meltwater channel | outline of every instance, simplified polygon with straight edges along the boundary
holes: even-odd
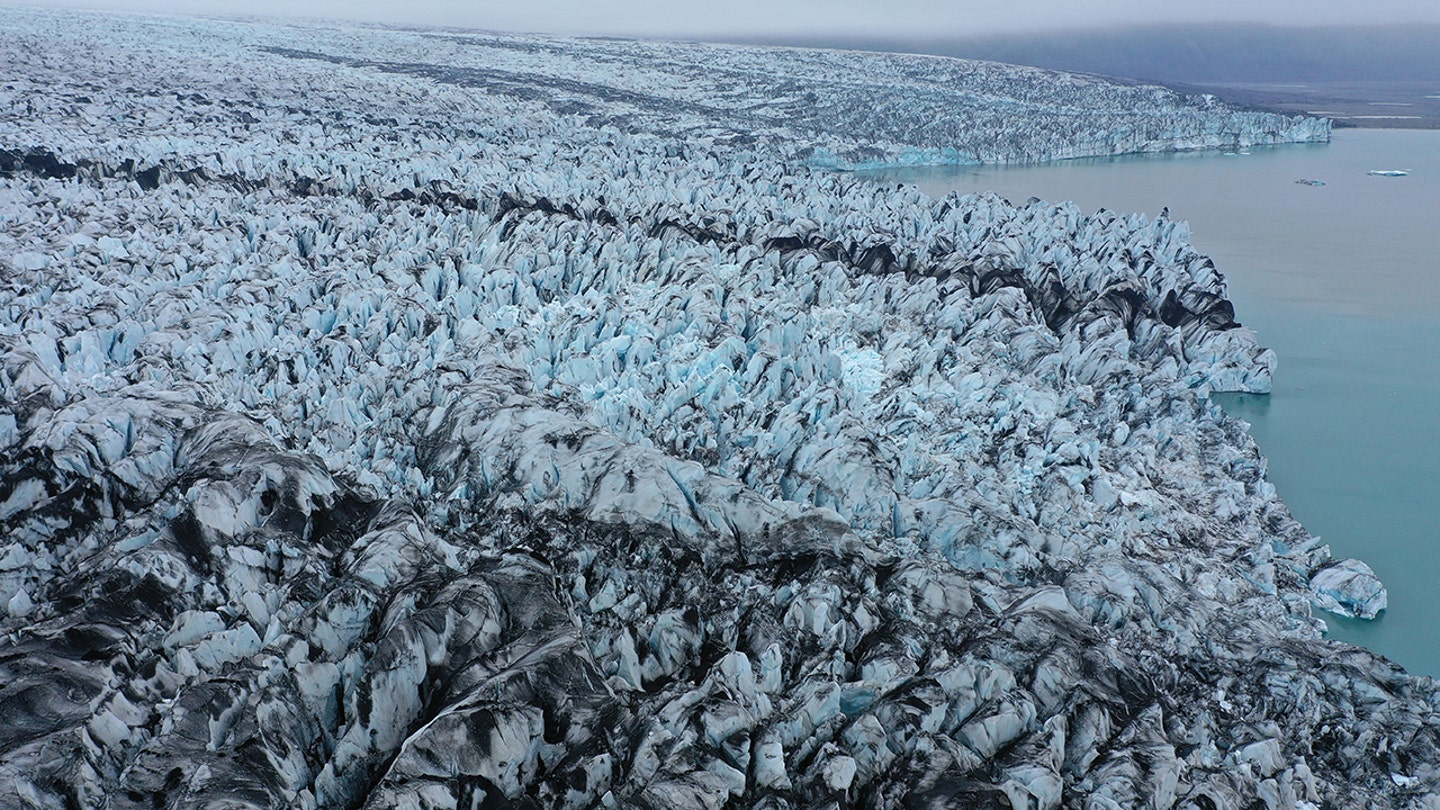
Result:
[[[1227,394],[1214,397],[1225,409],[1251,423],[1252,432],[1269,462],[1269,478],[1295,516],[1330,545],[1336,557],[1358,556],[1372,566],[1389,588],[1389,609],[1372,623],[1322,614],[1333,637],[1372,648],[1416,673],[1440,677],[1440,131],[1336,130],[1331,144],[1261,148],[1238,154],[1198,153],[1075,160],[1019,167],[951,167],[897,170],[867,176],[915,184],[931,196],[992,190],[1016,203],[1032,197],[1075,201],[1084,210],[1156,213],[1168,206],[1170,218],[1188,220],[1196,249],[1211,256],[1228,282],[1238,317],[1280,356],[1273,392],[1267,396]],[[1402,177],[1371,176],[1368,170],[1408,170]],[[1298,184],[1296,180],[1319,180],[1325,185]]]

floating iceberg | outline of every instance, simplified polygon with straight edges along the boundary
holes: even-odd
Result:
[[[1387,594],[1376,575],[1364,562],[1353,559],[1345,559],[1323,568],[1311,577],[1310,586],[1317,596],[1317,604],[1321,607],[1341,615],[1353,618],[1373,619],[1387,607]]]

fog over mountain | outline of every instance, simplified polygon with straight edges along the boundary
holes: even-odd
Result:
[[[1308,27],[1231,23],[1140,25],[1059,32],[1036,32],[954,37],[941,33],[907,37],[873,34],[865,36],[748,37],[749,42],[927,54],[986,60],[1162,84],[1185,92],[1214,94],[1231,103],[1256,109],[1327,116],[1341,126],[1429,128],[1440,126],[1440,24]]]
[[[1022,33],[971,37],[930,36],[926,37],[770,38],[769,42],[827,46],[851,49],[913,52],[987,60],[1169,83],[1388,81],[1440,79],[1440,25],[1409,25],[1346,27],[1287,27],[1234,23],[1134,26],[1079,31]]]
[[[1338,26],[1440,24],[1440,4],[1418,0],[1381,0],[1364,4],[1289,0],[1216,0],[1206,3],[1157,3],[1134,0],[1088,0],[1060,3],[1050,0],[1014,0],[1005,3],[931,0],[790,0],[784,3],[738,0],[721,4],[668,3],[657,0],[611,0],[602,3],[571,0],[535,0],[526,3],[458,2],[451,0],[360,0],[353,2],[318,0],[300,5],[283,0],[199,0],[183,3],[166,0],[40,0],[27,5],[119,11],[330,18],[394,24],[441,25],[498,30],[570,34],[684,37],[733,37],[766,36],[801,37],[840,36],[916,38],[925,37],[972,37],[1042,31],[1089,30],[1131,25],[1202,24],[1225,22],[1276,25]]]

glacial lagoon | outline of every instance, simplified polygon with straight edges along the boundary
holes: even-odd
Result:
[[[1440,131],[1336,130],[1331,144],[1264,148],[1233,154],[1201,153],[1076,160],[1029,166],[946,167],[885,172],[883,178],[914,184],[932,196],[991,190],[1016,203],[1031,197],[1074,200],[1087,212],[1101,208],[1154,215],[1168,206],[1170,218],[1188,220],[1196,248],[1210,255],[1227,279],[1239,319],[1280,356],[1272,395],[1224,394],[1215,400],[1248,423],[1269,463],[1268,476],[1296,517],[1332,547],[1336,557],[1357,556],[1370,564],[1389,588],[1389,609],[1372,623],[1322,614],[1333,637],[1372,648],[1418,674],[1440,676]],[[1369,176],[1374,169],[1406,169],[1404,177]],[[1298,184],[1302,179],[1323,181],[1324,185]]]

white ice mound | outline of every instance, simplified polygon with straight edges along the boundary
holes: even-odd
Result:
[[[1315,604],[1321,608],[1350,618],[1373,619],[1387,607],[1387,592],[1380,580],[1365,562],[1348,557],[1323,568],[1310,577],[1310,588],[1314,595]]]

